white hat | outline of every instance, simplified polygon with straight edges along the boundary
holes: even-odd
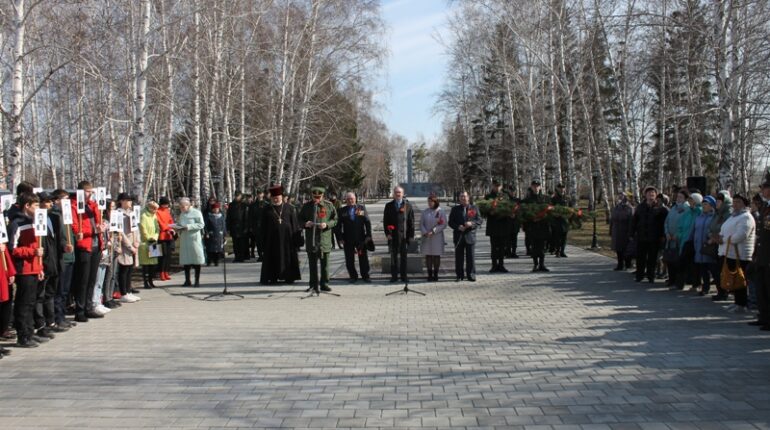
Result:
[[[690,193],[690,198],[694,201],[696,205],[698,205],[702,204],[703,200],[703,196],[699,193],[692,193],[691,195]]]

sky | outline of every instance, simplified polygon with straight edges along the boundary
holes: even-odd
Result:
[[[382,89],[377,99],[385,108],[382,114],[383,119],[391,132],[405,137],[410,143],[415,142],[420,135],[424,136],[429,142],[438,136],[441,126],[439,116],[434,116],[432,111],[442,84],[442,80],[446,67],[446,58],[443,53],[444,48],[435,35],[445,33],[445,25],[449,9],[446,0],[382,0],[382,12],[388,26],[388,44],[390,55],[381,85]]]

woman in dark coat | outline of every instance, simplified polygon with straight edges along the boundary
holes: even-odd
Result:
[[[204,218],[205,226],[204,241],[208,258],[207,261],[207,266],[213,262],[215,266],[218,266],[219,260],[223,256],[224,248],[224,238],[226,234],[226,222],[225,217],[221,212],[221,206],[218,202],[212,204],[209,211]]]
[[[627,195],[622,195],[621,199],[617,205],[612,209],[611,216],[610,231],[612,242],[612,249],[615,250],[617,257],[617,265],[613,270],[618,271],[631,268],[631,260],[630,256],[626,256],[630,238],[631,223],[633,218],[634,209]]]

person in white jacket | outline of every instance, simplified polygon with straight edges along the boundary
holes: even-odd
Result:
[[[755,221],[749,210],[749,199],[737,193],[733,198],[733,213],[722,225],[720,232],[719,257],[726,257],[727,263],[730,270],[735,270],[737,263],[746,272],[754,251],[755,237]],[[730,306],[728,310],[735,313],[741,313],[746,312],[747,300],[747,289],[733,291],[735,299],[734,304]]]

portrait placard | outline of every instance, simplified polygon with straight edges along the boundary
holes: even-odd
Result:
[[[34,224],[34,228],[35,236],[47,236],[47,209],[36,209],[35,212]]]
[[[71,203],[69,198],[61,198],[60,203],[62,210],[62,220],[64,225],[73,225],[73,218],[71,208]]]
[[[80,189],[76,191],[77,202],[77,206],[76,213],[81,214],[85,213],[85,204],[86,206],[85,191]]]

